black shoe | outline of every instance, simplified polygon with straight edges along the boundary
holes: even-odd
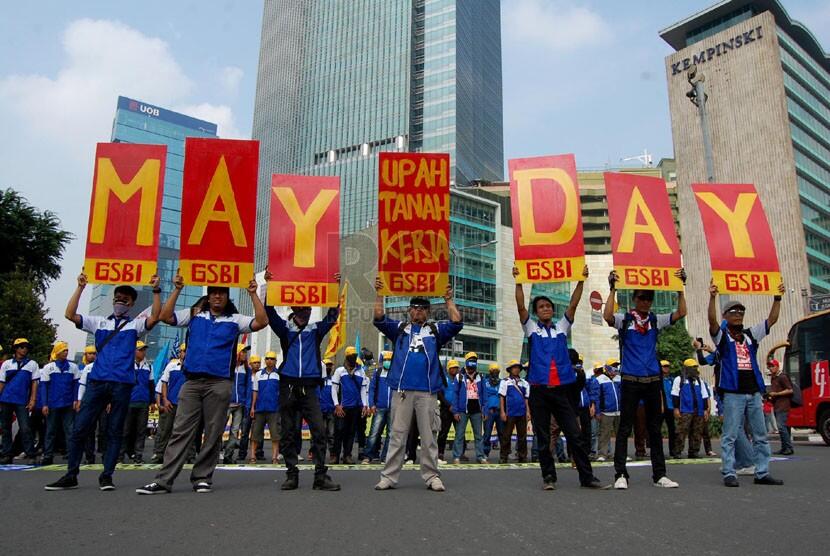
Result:
[[[102,475],[99,478],[99,490],[104,491],[111,491],[116,490],[112,480],[112,476]]]
[[[784,450],[783,449],[775,453],[778,455],[782,455],[786,456],[795,454],[794,453],[794,450],[790,449]]]
[[[54,491],[75,489],[79,488],[78,487],[77,477],[69,475],[65,475],[58,480],[45,486],[44,489],[48,491]]]
[[[136,489],[137,494],[145,495],[166,494],[171,491],[156,482],[152,482],[142,487]]]
[[[739,487],[740,485],[738,481],[737,477],[733,476],[729,476],[725,477],[723,481],[724,482],[724,486],[729,487]]]
[[[212,493],[212,487],[210,483],[206,481],[199,481],[193,484],[193,488],[194,492],[199,493]]]
[[[556,478],[552,476],[548,476],[543,478],[543,490],[556,490]]]
[[[780,486],[784,484],[783,480],[774,479],[771,475],[768,474],[763,477],[754,479],[754,484]]]
[[[334,491],[339,491],[341,487],[339,484],[333,482],[328,475],[323,475],[315,478],[313,485],[313,490]]]
[[[296,490],[298,487],[298,475],[289,475],[286,479],[281,486],[281,490]]]
[[[4,465],[8,465],[12,464],[13,459],[14,458],[6,456],[8,457],[4,457],[0,458],[0,464]]]
[[[139,456],[134,458],[133,461],[134,464],[142,465],[144,462],[143,458]]]
[[[84,462],[84,465],[94,465],[96,460],[94,456],[90,457],[92,458],[86,458]]]
[[[45,466],[49,465],[53,465],[53,458],[51,457],[47,458],[43,458],[41,461],[41,465]]]
[[[609,487],[603,484],[598,478],[594,477],[590,482],[581,484],[581,488],[596,489],[605,489]]]
[[[163,463],[163,457],[155,454],[151,457],[150,463],[153,464],[159,464]]]

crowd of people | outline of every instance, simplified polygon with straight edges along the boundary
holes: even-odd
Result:
[[[653,290],[632,291],[633,310],[615,314],[617,274],[612,272],[603,317],[619,333],[620,357],[586,366],[567,340],[584,289],[579,281],[563,314],[555,317],[553,301],[541,295],[526,303],[522,284],[516,283],[517,316],[528,342],[527,359],[480,369],[476,352],[442,362],[441,350],[464,326],[450,287],[443,296],[449,320],[433,322],[429,298],[412,297],[405,322],[389,317],[379,292],[374,306],[374,323],[393,348],[380,354],[376,365],[366,365],[353,345],[346,347],[342,365],[321,356],[321,343],[338,318],[339,307],[330,308],[321,321],[311,322],[311,307],[294,307],[286,320],[258,296],[255,280],[247,287],[255,316],[239,315],[225,287],[212,287],[193,307],[175,310],[183,279],[177,275],[172,295],[162,304],[157,276],[152,278],[153,303],[149,316],[129,317],[138,292],[128,285],[114,288],[112,313],[108,318],[79,314],[76,309],[87,278],[81,275],[65,316],[94,337],[79,366],[68,360],[68,344],[58,341],[43,368],[29,357],[30,344],[24,337],[13,341],[13,354],[0,366],[0,404],[2,420],[2,464],[22,452],[30,463],[53,464],[57,443],[62,440],[67,458],[67,474],[44,488],[51,490],[77,489],[81,461],[94,464],[97,444],[104,468],[98,479],[100,490],[114,490],[112,477],[118,462],[143,463],[149,411],[159,409],[151,462],[161,464],[154,481],[136,490],[139,494],[167,494],[185,463],[193,463],[190,479],[194,492],[210,492],[217,463],[255,463],[264,459],[265,431],[270,434],[272,463],[284,462],[288,472],[282,490],[299,488],[299,463],[303,458],[302,422],[307,423],[311,444],[305,456],[314,464],[313,489],[335,491],[341,488],[329,475],[329,464],[384,463],[376,490],[396,488],[404,462],[419,462],[422,481],[431,491],[444,491],[439,466],[472,461],[486,464],[494,447],[500,462],[539,463],[544,490],[557,488],[556,461],[572,463],[582,487],[628,489],[628,439],[635,434],[635,458],[651,458],[653,485],[669,489],[680,486],[667,476],[662,428],[666,427],[669,458],[713,456],[709,422],[713,412],[722,420],[721,471],[725,486],[738,487],[738,475],[752,475],[756,484],[781,485],[769,472],[770,451],[763,405],[772,403],[781,439],[781,455],[794,453],[786,421],[793,387],[774,359],[766,363],[772,379],[767,393],[757,355],[758,343],[778,319],[781,297],[776,295],[767,320],[750,327],[743,326],[744,305],[730,300],[718,311],[718,289],[711,285],[708,315],[712,346],[695,339],[695,356],[682,362],[682,372],[672,377],[670,361],[657,359],[658,330],[676,324],[688,312],[682,291],[674,313],[652,313]],[[141,337],[159,323],[186,328],[186,340],[155,382]],[[269,326],[280,340],[282,360],[271,350],[262,359],[238,338]],[[592,462],[614,461],[614,480],[608,484],[595,477]],[[714,385],[701,378],[699,367],[714,367]],[[12,439],[12,421],[18,421],[19,439]],[[532,446],[528,457],[528,428],[532,428]],[[450,430],[454,430],[454,442],[447,448]]]

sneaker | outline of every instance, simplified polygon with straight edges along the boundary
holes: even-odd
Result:
[[[64,475],[58,480],[45,486],[44,489],[48,491],[55,491],[64,490],[77,489],[78,487],[77,477],[69,475]]]
[[[668,477],[664,476],[657,481],[653,483],[655,487],[666,488],[678,488],[679,484],[677,482],[670,480]]]
[[[144,463],[143,457],[139,456],[138,456],[133,459],[133,463],[139,465],[143,465]]]
[[[754,465],[746,467],[737,469],[737,472],[736,470],[738,476],[754,476],[755,472],[755,467]]]
[[[151,457],[150,463],[153,464],[161,464],[163,461],[163,457],[155,454]]]
[[[444,492],[446,489],[443,483],[439,477],[434,477],[427,486],[427,489],[437,492]]]
[[[199,493],[212,493],[212,486],[209,482],[205,481],[200,481],[194,484],[193,483],[193,488],[194,492]]]
[[[730,475],[724,478],[723,483],[724,481],[724,486],[729,487],[739,487],[740,485],[738,481],[737,477]]]
[[[298,455],[298,461],[304,461],[304,457],[302,455]]]
[[[168,494],[171,491],[156,482],[152,482],[142,487],[136,489],[136,493],[142,495]]]
[[[718,457],[718,455],[716,452],[709,450],[706,454],[707,457]]]
[[[594,476],[590,482],[581,484],[582,488],[602,490],[607,488],[607,486],[602,484],[602,482]]]
[[[43,466],[53,465],[53,458],[51,457],[47,457],[49,458],[44,458],[42,459],[40,464]]]
[[[488,463],[488,459],[485,457],[483,457],[478,460],[479,465],[480,464],[486,464]]]
[[[361,465],[366,465],[370,464],[371,460],[369,458],[365,458],[360,461]]]
[[[461,464],[461,460],[458,458],[454,458],[453,460],[453,464],[456,465],[457,465]]]
[[[342,463],[346,465],[353,465],[354,463],[352,456],[348,455],[346,456],[344,456],[342,460]]]
[[[543,478],[543,490],[556,490],[556,478],[552,476],[548,476]]]
[[[794,455],[794,450],[790,449],[786,449],[788,450],[781,450],[775,453],[778,455],[783,455],[785,456]]]
[[[783,480],[774,479],[771,475],[768,474],[763,477],[754,479],[754,484],[763,485],[767,485],[780,486],[784,484]]]
[[[379,491],[390,490],[396,488],[395,484],[385,478],[381,478],[381,479],[374,487],[374,489]]]
[[[602,456],[598,456],[595,461],[598,462],[604,462],[606,461],[606,457]]]
[[[331,478],[327,475],[323,475],[320,477],[315,477],[313,484],[313,490],[334,491],[339,491],[341,488],[339,484],[333,482]]]
[[[617,478],[614,483],[613,488],[617,490],[624,490],[628,489],[628,480],[626,477],[622,476],[618,478]]]
[[[447,465],[447,461],[439,457],[437,461],[439,465]]]
[[[404,463],[406,465],[410,465],[414,464],[414,460],[410,459],[406,459]]]
[[[104,491],[112,491],[116,489],[113,483],[112,477],[107,475],[101,475],[99,478],[99,490]]]
[[[280,490],[296,490],[298,487],[298,475],[289,475],[281,485]]]

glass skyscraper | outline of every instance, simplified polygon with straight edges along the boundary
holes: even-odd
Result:
[[[172,289],[172,280],[178,267],[180,240],[180,223],[185,137],[216,137],[218,125],[129,98],[119,96],[111,137],[112,142],[151,144],[163,144],[167,146],[167,151],[159,242],[158,273],[161,279],[162,299],[166,299]],[[150,332],[145,340],[149,345],[149,354],[151,358],[169,341],[174,342],[183,340],[180,329],[166,326],[159,326]],[[108,316],[112,311],[112,285],[93,285],[90,306],[90,314]],[[203,287],[189,286],[182,289],[179,299],[179,307],[187,307],[196,302],[202,294]],[[140,311],[152,304],[152,294],[149,287],[138,288],[139,295],[134,312]]]

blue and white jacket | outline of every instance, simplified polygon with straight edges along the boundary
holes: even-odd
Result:
[[[108,381],[132,384],[136,384],[135,367],[135,343],[147,333],[145,317],[130,318],[130,317],[117,318],[113,315],[107,317],[80,315],[81,323],[76,327],[94,335],[95,346],[102,344],[121,324],[126,319],[126,324],[110,339],[102,349],[98,349],[97,358],[87,380]]]
[[[660,376],[661,368],[657,356],[658,331],[675,323],[672,320],[672,313],[657,314],[649,313],[646,323],[642,329],[638,329],[636,320],[631,312],[623,314],[619,313],[614,314],[615,326],[619,333],[619,340],[621,348],[621,372],[626,375],[638,377]]]
[[[737,392],[739,387],[738,374],[741,367],[745,368],[747,372],[751,370],[754,374],[758,390],[762,394],[766,391],[762,373],[758,365],[757,354],[760,342],[769,332],[769,326],[765,320],[749,328],[743,328],[743,334],[744,340],[743,347],[746,353],[747,357],[739,361],[737,343],[728,332],[726,321],[722,322],[719,330],[712,338],[716,345],[717,360],[720,364],[719,381],[717,387],[726,392]]]
[[[564,315],[559,321],[548,326],[530,317],[522,324],[525,335],[528,341],[528,351],[529,365],[527,377],[528,383],[532,385],[555,386],[571,384],[575,382],[577,377],[570,360],[567,339],[572,323]]]
[[[703,416],[706,409],[707,401],[709,398],[709,392],[702,384],[701,379],[683,379],[680,375],[674,379],[671,393],[675,400],[679,402],[679,409],[682,414],[694,414],[699,416]]]
[[[184,370],[188,375],[207,376],[231,379],[237,356],[236,352],[238,336],[242,334],[251,333],[252,317],[238,314],[214,316],[210,311],[204,311],[191,317],[191,309],[182,309],[174,313],[174,326],[188,328],[187,351],[184,364]]]
[[[270,327],[280,340],[283,358],[278,370],[283,377],[321,380],[325,372],[321,359],[320,345],[323,339],[336,322],[339,312],[337,307],[329,309],[323,320],[314,323],[310,322],[303,328],[298,327],[292,319],[287,321],[278,315],[275,309],[271,306],[266,305],[265,309],[269,319]]]
[[[234,381],[230,404],[233,406],[244,405],[245,403],[248,387],[248,379],[250,370],[248,368],[245,364],[241,364],[236,367],[234,374]]]
[[[42,397],[41,404],[52,409],[59,409],[71,407],[75,401],[77,386],[80,376],[80,371],[75,363],[67,360],[61,361],[56,360],[47,364],[41,369],[39,374]]]
[[[514,379],[510,376],[500,381],[498,392],[498,396],[505,398],[505,406],[507,417],[524,417],[527,413],[527,408],[526,401],[529,396],[530,386],[524,379]]]
[[[17,405],[25,405],[29,403],[32,386],[38,387],[31,383],[37,379],[39,368],[36,362],[27,358],[18,361],[13,358],[3,362],[0,368],[0,383],[4,384],[3,390],[0,394],[0,402]]]
[[[597,377],[597,383],[596,396],[594,400],[596,413],[615,414],[620,411],[621,389],[621,375],[616,375],[613,380],[604,374]]]
[[[456,374],[455,377],[451,376],[448,372],[445,372],[446,383],[444,387],[444,397],[447,404],[449,404],[451,411],[456,412],[458,390],[459,374]]]
[[[502,380],[498,380],[495,385],[490,383],[489,373],[488,375],[483,375],[481,380],[483,393],[482,401],[482,408],[489,411],[492,410],[498,412],[500,409],[500,400],[499,393]]]
[[[318,388],[318,394],[321,412],[325,415],[331,415],[334,411],[334,405],[332,395],[332,381],[330,377],[326,377]]]
[[[331,380],[331,390],[332,402],[336,405],[340,405],[343,409],[347,408],[364,407],[368,406],[368,397],[369,379],[366,377],[362,367],[356,367],[351,375],[345,367],[341,366],[336,369],[333,374]]]
[[[663,384],[664,396],[665,402],[665,406],[667,410],[673,410],[674,408],[672,397],[672,391],[674,380],[674,378],[664,376],[662,380]]]
[[[130,404],[137,404],[149,405],[154,397],[154,383],[152,379],[153,371],[151,364],[145,360],[139,364],[135,364],[135,370],[137,381],[131,392]]]
[[[375,371],[371,378],[368,393],[368,403],[370,407],[374,407],[379,410],[390,409],[391,389],[388,384],[388,370],[379,367]]]
[[[443,371],[439,357],[441,348],[463,329],[463,322],[443,321],[421,325],[413,323],[403,323],[385,315],[381,320],[374,320],[374,326],[394,344],[392,361],[388,376],[389,386],[397,391],[424,391],[435,393],[443,388]]]
[[[178,359],[171,359],[162,374],[160,381],[167,385],[167,399],[172,405],[177,405],[179,392],[186,380],[182,367],[182,362]],[[190,352],[188,351],[186,358],[190,358]]]
[[[252,387],[257,396],[255,411],[257,413],[274,413],[279,411],[279,392],[280,388],[279,384],[280,376],[276,369],[270,372],[267,368],[259,371],[256,375],[256,380],[254,380]]]
[[[456,396],[457,404],[454,408],[454,414],[468,413],[468,396],[467,387],[468,383],[473,382],[478,393],[479,405],[483,413],[485,408],[484,403],[485,401],[483,380],[480,374],[476,373],[472,379],[467,375],[466,370],[458,373],[458,382],[456,392]]]

